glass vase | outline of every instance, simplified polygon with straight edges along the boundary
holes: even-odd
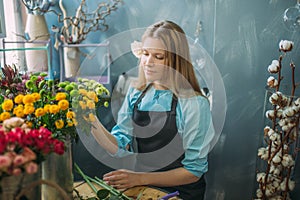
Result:
[[[15,200],[18,195],[22,192],[24,194],[21,196],[25,196],[27,199],[34,200],[40,200],[41,190],[41,189],[40,185],[30,187],[30,183],[32,183],[39,180],[40,176],[40,172],[38,172],[34,174],[29,174],[23,173],[17,176],[10,176],[2,177],[1,180],[1,185],[0,200]]]
[[[42,163],[42,179],[50,182],[55,183],[62,189],[66,192],[69,199],[72,199],[73,193],[73,185],[74,181],[73,176],[73,168],[72,147],[72,143],[71,139],[67,139],[65,143],[66,149],[63,155],[51,154],[47,159],[47,160]],[[59,190],[43,183],[41,192],[42,194],[42,200],[61,200],[65,199]]]

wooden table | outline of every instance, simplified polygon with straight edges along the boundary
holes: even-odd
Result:
[[[152,187],[138,186],[140,187],[135,187],[124,191],[124,194],[129,197],[135,199],[139,196],[140,196],[139,200],[157,200],[166,195],[168,194],[164,192],[157,189],[151,188]],[[95,197],[96,196],[92,189],[90,187],[86,182],[82,181],[83,182],[75,182],[74,185],[74,190],[76,190],[83,199],[87,199],[91,197]],[[75,191],[73,192],[74,200],[78,200],[80,199],[76,193]],[[99,185],[95,184],[94,185],[97,189],[101,189],[101,187]],[[171,198],[169,199],[171,200],[179,200],[179,198],[175,197]]]

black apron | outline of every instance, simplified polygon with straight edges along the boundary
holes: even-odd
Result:
[[[170,111],[165,111],[161,112],[157,111],[144,111],[138,110],[138,106],[145,94],[147,90],[151,85],[149,85],[142,93],[134,105],[132,118],[133,122],[133,133],[134,137],[133,144],[133,148],[134,152],[138,153],[136,157],[136,171],[165,171],[181,167],[183,166],[181,162],[184,158],[184,153],[182,140],[178,132],[176,122],[176,115],[177,97],[173,94],[172,102]],[[200,180],[194,183],[171,187],[159,187],[169,193],[172,192],[179,191],[180,197],[184,200],[199,200],[204,199],[205,188],[206,186],[205,180],[202,175]]]

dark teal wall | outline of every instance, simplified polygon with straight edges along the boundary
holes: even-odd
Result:
[[[219,140],[209,157],[209,172],[207,176],[207,199],[225,199],[229,200],[242,199],[252,199],[253,193],[256,189],[255,175],[257,162],[257,150],[261,145],[264,125],[265,121],[263,112],[265,87],[266,80],[268,76],[267,67],[273,59],[278,59],[278,44],[281,39],[293,40],[296,44],[291,56],[297,65],[300,65],[299,55],[300,55],[299,31],[290,31],[284,27],[282,16],[286,8],[296,5],[296,0],[212,0],[208,1],[190,0],[124,0],[124,4],[107,18],[107,22],[110,26],[108,31],[92,33],[87,40],[86,43],[100,42],[111,38],[115,35],[132,29],[145,27],[161,19],[167,19],[172,20],[181,25],[191,39],[198,39],[199,43],[204,47],[213,60],[220,72],[226,90],[227,110],[225,123]],[[119,52],[122,47],[112,41],[113,56],[122,54],[122,56],[113,57],[112,70],[112,85],[116,80],[118,75],[137,65],[136,61],[130,53],[129,48],[124,50],[124,54]],[[91,174],[100,174],[111,169],[101,165],[88,154],[83,146],[79,144],[74,151],[76,160]],[[65,1],[69,12],[74,12],[79,0]],[[114,122],[111,116],[103,113],[103,121],[110,129]],[[300,188],[299,183],[292,194],[293,199],[300,199]],[[56,24],[56,17],[50,13],[47,17],[48,24]],[[198,21],[201,21],[202,29],[199,36],[195,36]],[[102,1],[87,1],[90,8],[94,8],[97,3]],[[136,38],[124,38],[124,42],[129,43]],[[299,172],[294,174],[295,180],[300,181]],[[54,56],[54,64],[59,67],[58,59]],[[298,70],[297,75],[300,75]]]

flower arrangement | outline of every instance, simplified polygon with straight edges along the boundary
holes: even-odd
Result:
[[[95,81],[86,79],[78,79],[78,82],[61,82],[54,80],[49,80],[46,73],[38,73],[27,75],[20,75],[16,68],[7,66],[1,70],[7,71],[2,78],[0,88],[2,92],[0,96],[0,123],[12,117],[19,117],[24,119],[28,127],[36,129],[40,127],[44,127],[48,129],[52,132],[53,137],[65,141],[67,138],[78,139],[76,128],[79,127],[85,132],[89,131],[90,126],[87,122],[95,120],[95,110],[100,106],[108,106],[108,101],[109,91],[101,84]],[[11,84],[15,84],[16,87],[6,87]]]
[[[64,144],[63,142],[52,137],[51,132],[47,129],[43,127],[36,129],[29,129],[22,118],[14,117],[3,121],[2,125],[0,125],[0,178],[7,176],[15,175],[19,175],[23,172],[30,174],[36,173],[38,169],[38,165],[45,160],[46,156],[52,153],[55,153],[60,155],[64,153]]]
[[[274,74],[267,79],[268,90],[270,93],[269,102],[272,108],[266,111],[266,117],[270,122],[271,126],[265,126],[264,131],[265,147],[258,148],[258,154],[259,158],[266,162],[264,171],[257,172],[256,179],[259,187],[256,192],[256,199],[274,199],[283,200],[290,199],[290,193],[295,187],[295,182],[292,178],[292,173],[295,166],[295,159],[299,150],[298,144],[300,117],[300,98],[295,96],[296,89],[299,83],[296,83],[295,76],[295,64],[290,61],[291,79],[291,93],[288,95],[281,92],[284,87],[283,83],[284,77],[282,76],[283,66],[283,59],[293,48],[294,44],[292,41],[282,40],[279,44],[279,49],[282,54],[280,55],[278,60],[273,60],[271,64],[268,67],[268,73]],[[277,74],[277,77],[272,76]]]

